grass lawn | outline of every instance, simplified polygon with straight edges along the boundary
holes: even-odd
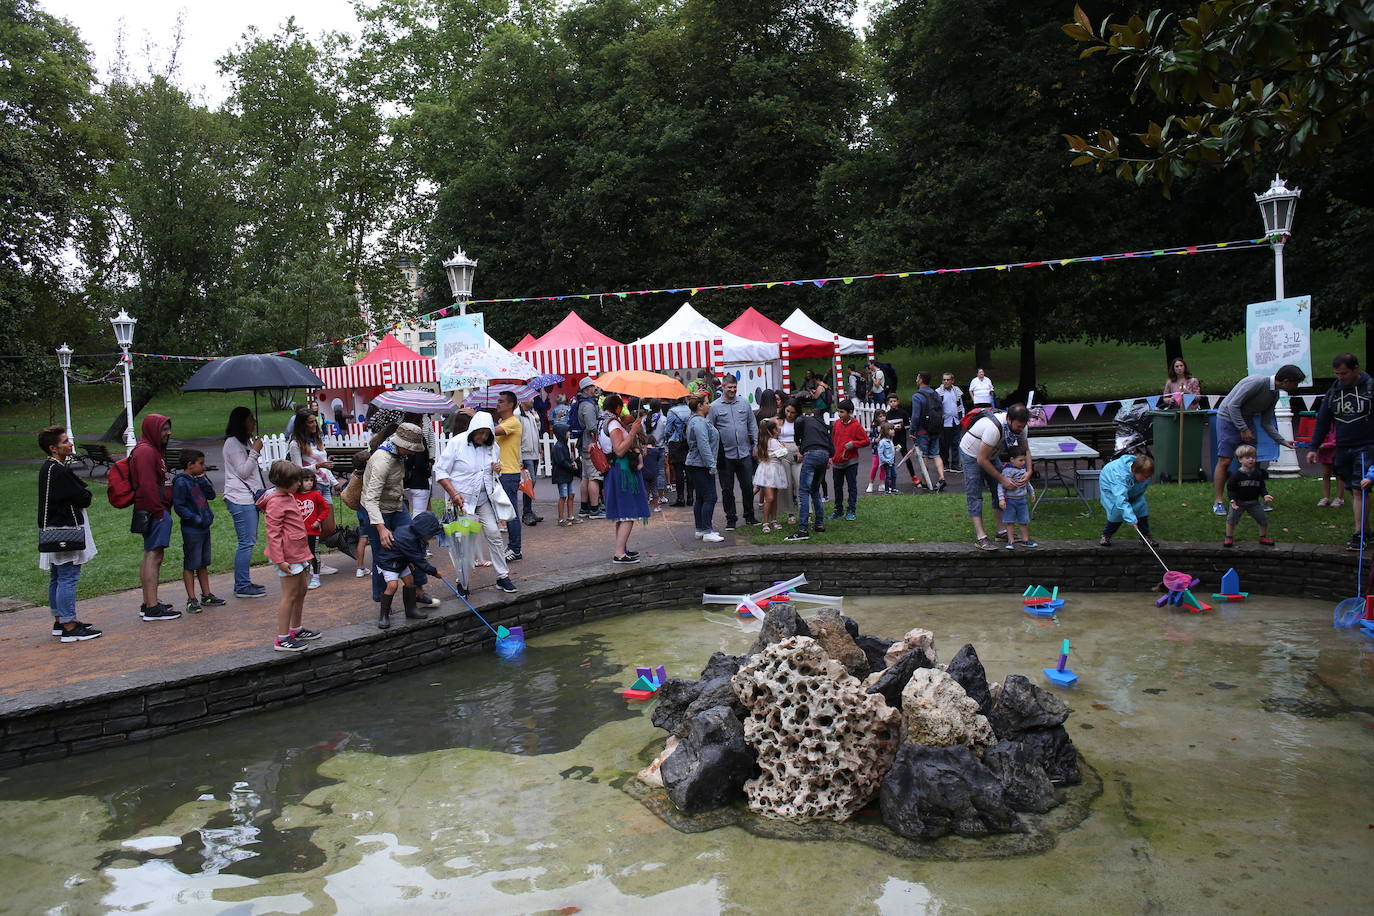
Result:
[[[237,405],[253,406],[252,392],[223,393],[213,392],[183,394],[172,390],[156,396],[135,419],[135,430],[148,413],[160,413],[173,419],[173,439],[184,439],[209,437],[222,438],[230,410]],[[0,414],[0,459],[42,459],[35,438],[38,431],[49,425],[65,423],[64,406],[59,388],[50,399],[33,404],[10,404]],[[118,385],[72,387],[72,420],[80,441],[90,441],[89,437],[103,434],[122,407],[122,388]],[[285,411],[272,411],[267,396],[260,394],[258,399],[260,428],[266,433],[282,432],[291,413]],[[124,452],[123,442],[108,444],[116,454]]]
[[[809,543],[894,543],[965,540],[972,547],[973,536],[963,493],[949,490],[940,494],[863,497],[858,502],[858,521],[827,521],[825,534],[813,533]],[[1351,509],[1316,508],[1321,483],[1313,477],[1269,481],[1275,508],[1271,514],[1270,536],[1280,543],[1344,544],[1354,529]],[[1166,545],[1162,553],[1166,561],[1186,569],[1186,558],[1168,550],[1168,541],[1222,541],[1226,519],[1211,514],[1211,484],[1154,484],[1147,492],[1153,534]],[[1095,503],[1092,516],[1082,517],[1082,502],[1044,502],[1029,527],[1035,540],[1098,540],[1105,519],[1100,505]],[[757,529],[738,529],[737,534],[752,532],[748,540],[755,545],[780,544],[793,527],[784,525],[783,531],[761,535]],[[1258,537],[1258,527],[1247,515],[1237,526],[1237,543],[1253,544]],[[1124,526],[1115,538],[1124,544],[1139,538],[1134,532]],[[985,519],[990,526],[992,513],[985,497]]]
[[[1038,377],[1050,403],[1094,401],[1160,393],[1166,378],[1163,347],[1076,342],[1038,344],[1037,348]],[[1223,394],[1247,373],[1243,333],[1228,340],[1204,342],[1201,337],[1184,338],[1182,351],[1191,371],[1201,380],[1203,394]],[[916,371],[929,370],[936,386],[943,371],[953,371],[957,386],[964,387],[975,372],[971,347],[961,350],[896,348],[882,349],[883,338],[878,336],[878,358],[896,367],[904,400],[914,391]],[[1331,331],[1315,331],[1312,341],[1314,373],[1330,376],[1329,359],[1340,352],[1364,353],[1364,333],[1346,335]],[[991,363],[983,367],[1003,393],[1015,389],[1019,375],[1019,353],[1018,349],[993,349]],[[799,383],[808,368],[820,373],[830,370],[830,360],[794,360],[793,377]],[[845,357],[846,368],[859,361],[861,357]]]

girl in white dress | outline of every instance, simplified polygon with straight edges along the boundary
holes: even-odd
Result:
[[[768,532],[781,529],[781,525],[776,522],[777,491],[789,486],[789,477],[784,462],[787,456],[787,448],[778,438],[776,418],[766,418],[760,422],[758,440],[758,463],[753,482],[763,491],[762,532]]]

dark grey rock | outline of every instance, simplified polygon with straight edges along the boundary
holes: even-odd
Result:
[[[797,613],[795,609],[786,604],[771,605],[766,611],[764,621],[757,639],[746,655],[752,656],[760,652],[770,644],[795,636],[811,636],[810,631],[805,622]]]
[[[891,769],[882,782],[879,798],[884,823],[898,833],[912,839],[933,839],[951,832],[964,836],[980,836],[995,832],[1012,832],[1019,829],[1019,820],[1006,802],[1002,785],[994,774],[964,746],[938,747],[903,744]]]
[[[829,657],[841,663],[851,676],[861,679],[865,678],[869,672],[867,656],[857,645],[847,630],[842,616],[836,609],[828,607],[822,609],[806,623],[812,635]]]
[[[718,651],[713,653],[701,673],[699,680],[704,681],[713,680],[721,676],[730,677],[737,673],[742,663],[743,657],[733,656]]]
[[[705,710],[692,718],[676,749],[662,764],[660,774],[670,799],[683,812],[696,813],[724,806],[742,797],[744,782],[757,773],[755,751],[746,743],[742,724],[729,707],[719,706]]]
[[[966,693],[979,704],[979,713],[986,715],[991,704],[991,698],[984,668],[972,644],[965,644],[949,662],[946,669],[948,674],[963,687]]]
[[[1027,749],[1033,758],[1044,770],[1055,785],[1074,785],[1081,782],[1077,750],[1063,725],[1027,730],[1019,740]]]
[[[882,694],[889,707],[901,709],[901,695],[904,688],[917,668],[935,668],[934,664],[922,649],[918,647],[906,652],[895,662],[885,669],[877,681],[866,692],[870,694]]]
[[[1070,710],[1057,696],[1034,685],[1022,675],[1009,675],[1004,682],[996,702],[986,714],[998,739],[1017,738],[1025,731],[1059,725],[1068,717]]]
[[[735,693],[731,683],[731,676],[726,675],[711,680],[698,682],[699,692],[684,711],[683,720],[673,732],[681,738],[686,732],[689,724],[697,715],[710,708],[721,706],[729,707],[742,721],[748,712]]]
[[[651,717],[652,724],[672,734],[676,733],[685,722],[687,709],[700,693],[703,682],[670,677],[661,686],[657,694]]]
[[[841,614],[840,617],[844,625],[846,631],[852,639],[857,639],[860,635],[860,631],[858,623],[850,617]]]
[[[855,638],[855,642],[868,658],[870,672],[883,670],[888,666],[885,660],[886,650],[896,641],[892,639],[861,634]]]
[[[1052,782],[1045,770],[1037,761],[1030,748],[1021,742],[1003,741],[984,752],[982,761],[993,773],[1002,785],[1006,802],[1013,810],[1044,813],[1058,804]]]

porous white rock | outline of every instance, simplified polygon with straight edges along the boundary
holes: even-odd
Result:
[[[923,648],[932,663],[938,663],[935,647],[933,631],[922,628],[913,628],[888,648],[885,654],[886,664],[890,666],[910,650],[916,648]]]
[[[745,664],[731,681],[736,694],[750,713],[743,723],[746,742],[756,749],[761,775],[744,783],[749,808],[765,816],[784,819],[847,819],[873,798],[895,755],[899,736],[900,712],[889,707],[880,695],[865,694],[862,684],[812,638],[796,636],[771,644]]]
[[[915,670],[902,693],[902,739],[904,743],[941,747],[959,745],[968,746],[976,755],[997,742],[988,718],[978,713],[978,703],[969,696],[961,685],[944,670],[923,668]]]

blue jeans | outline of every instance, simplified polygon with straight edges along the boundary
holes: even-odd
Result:
[[[519,506],[519,484],[522,476],[518,473],[500,473],[500,479],[502,487],[511,503],[512,507]],[[516,553],[521,552],[521,512],[516,512],[513,518],[507,520],[508,548]]]
[[[693,495],[694,523],[696,531],[704,532],[713,531],[713,518],[717,500],[716,481],[708,468],[699,466],[686,465],[685,468],[691,479]]]
[[[964,470],[964,485],[966,497],[967,513],[970,517],[982,517],[982,493],[986,487],[995,498],[998,481],[990,477],[978,462],[976,457],[960,449],[961,463]],[[1002,464],[996,457],[990,459],[993,466],[1000,471]]]
[[[74,562],[50,566],[49,606],[54,617],[64,624],[76,620],[76,588],[81,572],[81,565]]]
[[[824,522],[824,510],[820,491],[829,457],[824,450],[815,449],[805,453],[802,460],[799,477],[799,530],[809,529],[810,510],[813,505],[818,525]]]
[[[895,462],[894,464],[885,464],[881,466],[883,471],[885,488],[889,489],[896,489],[897,481]]]
[[[847,467],[833,467],[833,476],[835,492],[834,497],[834,514],[839,515],[841,511],[841,503],[845,502],[845,486],[847,482],[849,490],[847,508],[848,514],[855,514],[857,501],[858,462],[854,462]]]
[[[252,584],[250,574],[252,555],[257,540],[259,523],[259,511],[255,505],[225,502],[233,519],[237,542],[234,557],[234,591],[239,592]]]
[[[532,480],[537,478],[538,459],[527,459],[522,461],[522,465],[529,473]],[[533,501],[531,497],[522,493],[522,516],[528,514],[533,514]]]

